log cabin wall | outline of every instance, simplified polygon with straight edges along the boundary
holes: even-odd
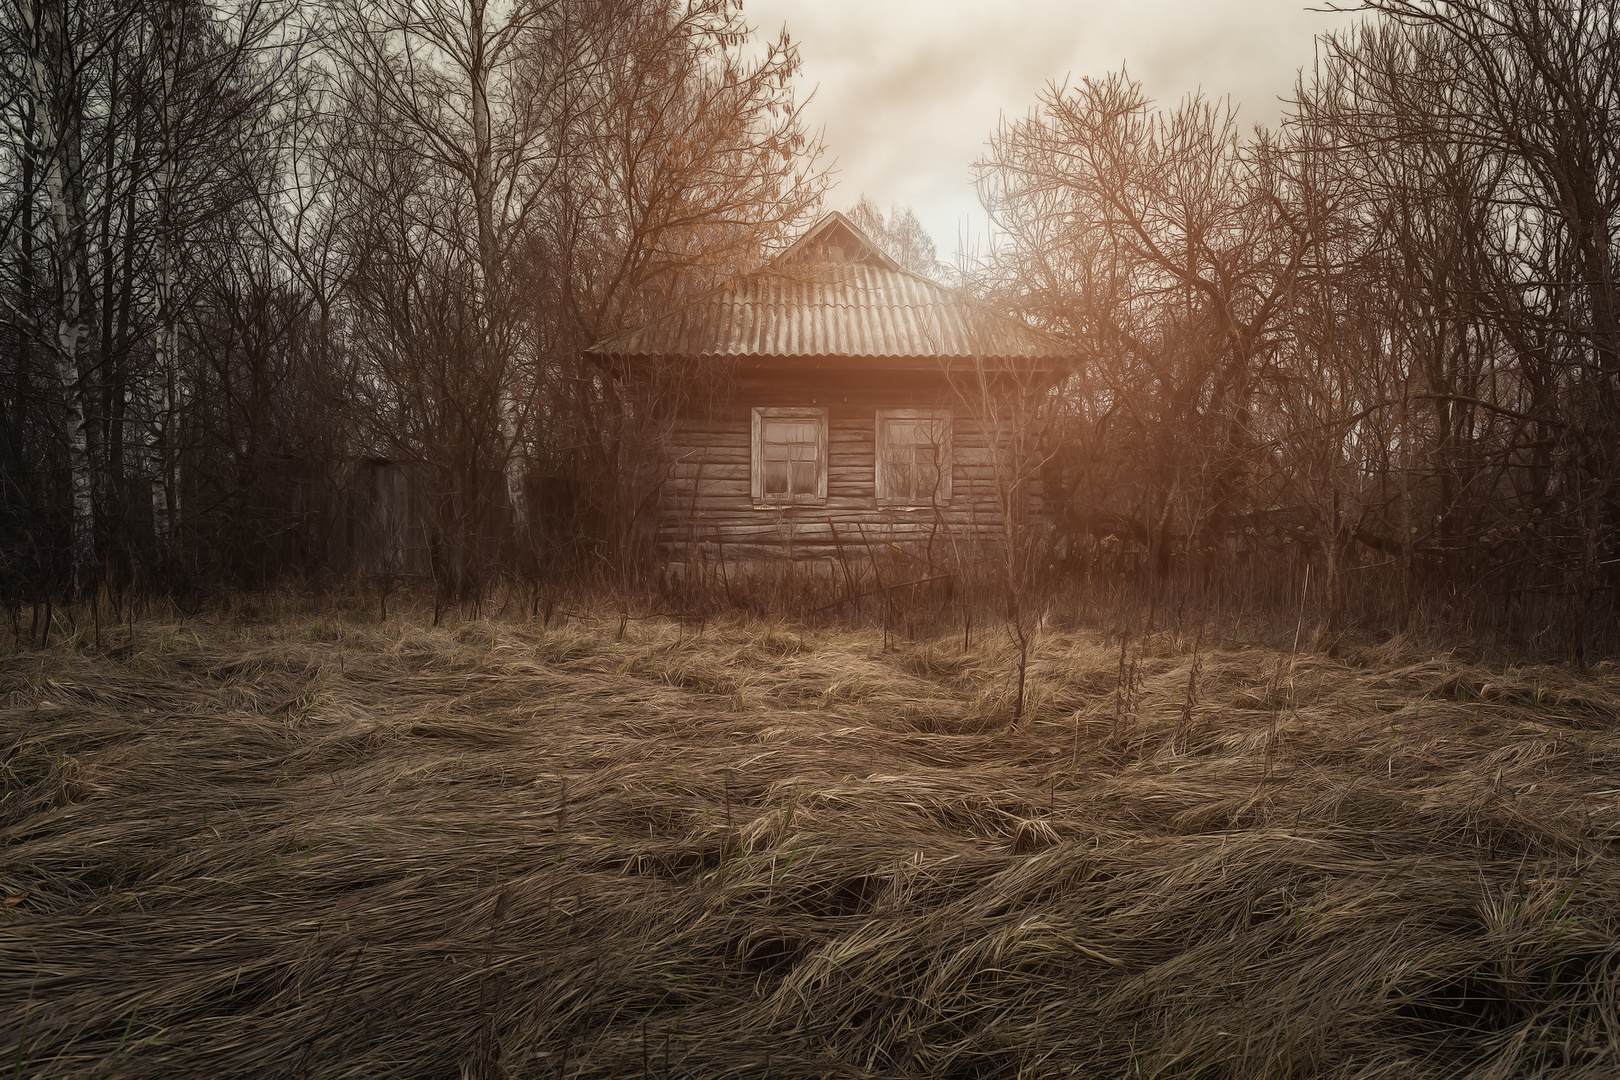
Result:
[[[993,556],[1004,536],[1002,505],[985,428],[976,405],[971,407],[937,375],[871,371],[862,376],[813,370],[739,379],[731,401],[702,415],[685,415],[676,421],[662,448],[666,474],[660,498],[657,538],[660,555],[673,571],[732,563],[790,560],[796,563],[864,562],[895,554],[891,545],[900,544],[916,567],[961,567]],[[825,504],[757,509],[750,488],[752,408],[812,406],[828,410],[828,480]],[[876,412],[892,408],[949,408],[952,414],[951,495],[948,505],[912,508],[880,507],[876,497]],[[1024,485],[1022,515],[1026,527],[1041,515],[1038,481]],[[1009,461],[1003,430],[1003,462]]]

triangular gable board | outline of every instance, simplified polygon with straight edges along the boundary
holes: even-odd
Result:
[[[830,264],[871,263],[895,272],[901,269],[898,263],[880,249],[842,213],[833,210],[771,263],[779,268],[802,263]]]

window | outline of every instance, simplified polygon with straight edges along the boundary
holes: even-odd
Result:
[[[951,412],[946,409],[879,409],[876,416],[876,496],[880,506],[923,507],[948,504],[951,496],[952,447],[951,440]]]
[[[827,410],[820,408],[753,408],[752,416],[751,490],[756,507],[825,503],[827,490]]]

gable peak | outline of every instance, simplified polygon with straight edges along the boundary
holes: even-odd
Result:
[[[868,263],[897,271],[901,267],[848,218],[838,211],[829,211],[771,263],[779,268],[798,263],[823,263],[827,264]]]

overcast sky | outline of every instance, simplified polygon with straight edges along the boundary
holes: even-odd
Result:
[[[1309,11],[1300,0],[745,0],[744,14],[763,36],[775,36],[785,24],[803,59],[802,91],[817,88],[808,112],[811,128],[821,128],[838,171],[828,207],[847,210],[865,191],[887,215],[891,206],[912,206],[947,261],[958,245],[958,235],[980,235],[986,222],[971,186],[969,166],[1002,116],[1026,115],[1045,83],[1106,74],[1125,66],[1157,103],[1173,105],[1194,89],[1238,102],[1240,122],[1274,125],[1283,111],[1278,98],[1291,92],[1297,70],[1312,63],[1316,34],[1353,23],[1352,16]]]

